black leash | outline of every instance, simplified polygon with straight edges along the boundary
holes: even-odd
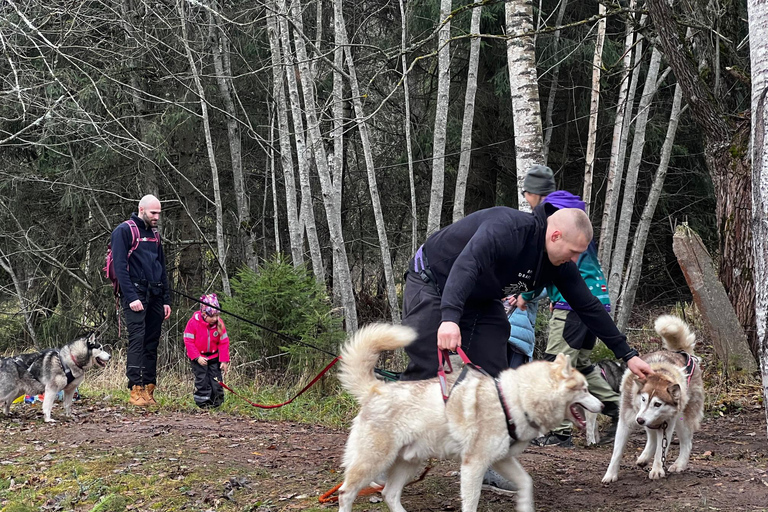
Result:
[[[208,306],[218,310],[221,312],[276,335],[290,342],[295,343],[317,350],[335,358],[340,357],[329,351],[316,346],[289,335],[280,332],[245,318],[239,315],[224,310],[219,307],[212,306],[196,298],[175,289],[171,289],[172,292],[184,297],[194,302]],[[389,371],[377,368],[374,368],[374,372],[383,378],[388,380],[395,381],[399,380],[399,373]]]

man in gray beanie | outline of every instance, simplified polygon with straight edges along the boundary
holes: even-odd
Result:
[[[533,209],[540,204],[546,196],[557,190],[552,169],[544,165],[534,164],[529,169],[525,177],[523,184],[523,195]]]

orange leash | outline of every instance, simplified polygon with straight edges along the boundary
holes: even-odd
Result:
[[[332,495],[343,485],[343,482],[337,485],[333,488],[322,495],[317,499],[321,503],[330,503],[337,502],[340,497]],[[362,490],[358,494],[358,496],[363,496],[378,493],[385,487],[380,485],[375,485]],[[405,485],[410,485],[422,481],[431,469],[431,467],[427,466],[419,477]]]

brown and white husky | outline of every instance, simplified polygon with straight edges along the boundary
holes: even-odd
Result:
[[[645,448],[636,461],[637,466],[645,467],[653,458],[649,479],[665,478],[664,460],[673,434],[677,429],[680,445],[679,458],[666,470],[671,473],[684,471],[687,467],[691,451],[693,434],[699,427],[703,415],[704,391],[701,368],[697,357],[693,355],[695,336],[684,321],[672,315],[662,315],[655,321],[655,329],[662,338],[663,350],[641,356],[653,368],[654,374],[641,380],[628,371],[622,380],[620,414],[611,462],[602,480],[603,484],[617,481],[620,462],[631,427],[644,426],[647,436]]]

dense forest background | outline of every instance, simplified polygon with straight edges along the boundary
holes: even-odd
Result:
[[[257,273],[276,258],[305,268],[327,290],[347,328],[380,319],[400,319],[393,305],[414,248],[431,232],[429,221],[444,227],[456,217],[457,196],[465,214],[495,205],[518,206],[524,144],[515,133],[517,78],[516,60],[510,60],[510,41],[528,41],[534,63],[539,143],[532,159],[552,167],[559,188],[584,195],[586,170],[591,189],[590,214],[602,247],[607,191],[619,185],[611,231],[625,229],[631,246],[618,259],[640,277],[630,308],[671,305],[691,298],[670,243],[677,224],[688,223],[702,238],[722,269],[737,259],[721,257],[728,230],[737,221],[722,197],[750,196],[741,183],[727,174],[713,179],[713,130],[703,125],[685,82],[674,107],[680,71],[657,31],[652,6],[577,0],[505,1],[285,0],[95,0],[87,2],[6,0],[0,10],[0,350],[66,343],[82,327],[106,325],[117,339],[114,298],[101,270],[111,230],[135,211],[141,196],[152,192],[162,200],[161,228],[172,288],[195,297],[206,291],[232,295],[231,280],[246,268]],[[696,1],[673,6],[677,33],[696,76],[735,133],[749,125],[750,97],[746,2]],[[629,256],[655,183],[660,194],[650,214],[639,268]],[[176,294],[171,333],[182,328],[194,304]],[[513,37],[510,9],[517,9],[532,27]],[[724,150],[733,159],[745,159],[748,141],[741,139]],[[617,144],[625,146],[617,180],[613,164]],[[670,154],[660,185],[658,179],[667,140]],[[670,140],[670,115],[677,108],[680,121]],[[610,287],[618,293],[625,285],[623,271]],[[637,86],[626,107],[620,91]],[[599,42],[602,62],[595,67],[595,47]],[[741,323],[754,334],[754,317]],[[443,179],[443,195],[434,193],[438,179]],[[478,12],[479,32],[471,23]]]

